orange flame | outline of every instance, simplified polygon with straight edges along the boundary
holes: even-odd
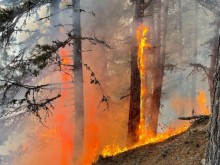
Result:
[[[89,94],[85,97],[88,97],[89,102],[88,103],[89,109],[88,114],[86,114],[85,118],[87,122],[85,124],[85,142],[84,146],[85,146],[82,162],[83,165],[87,165],[92,164],[92,163],[97,155],[98,155],[98,150],[100,146],[100,142],[98,136],[99,128],[98,130],[98,125],[97,125],[95,120],[96,110],[95,105],[93,101],[93,94],[91,90],[89,90],[88,93]]]
[[[102,156],[105,157],[117,155],[117,154],[122,153],[129,150],[134,149],[141,146],[145,145],[150,144],[161,142],[169,138],[184,132],[189,128],[189,124],[184,125],[186,126],[182,126],[178,128],[170,128],[166,130],[166,131],[162,133],[158,133],[155,137],[150,138],[142,139],[142,141],[129,148],[125,147],[126,148],[120,148],[119,146],[115,145],[110,145],[106,146],[102,152]]]
[[[210,114],[210,110],[207,105],[208,103],[205,92],[201,90],[200,92],[199,90],[199,95],[197,97],[198,107],[199,105],[198,109],[199,107],[199,112],[200,112],[205,115],[209,115]]]
[[[128,150],[136,148],[141,146],[144,145],[161,142],[171,137],[181,133],[187,130],[188,129],[190,124],[188,122],[185,126],[181,126],[176,128],[168,128],[165,132],[159,133],[153,137],[151,136],[147,136],[145,126],[145,118],[144,111],[145,113],[144,106],[144,99],[146,96],[146,82],[145,78],[146,72],[146,64],[145,66],[146,56],[143,49],[148,48],[152,47],[151,46],[147,41],[147,40],[146,36],[149,30],[148,27],[145,26],[141,24],[137,27],[136,33],[136,37],[138,45],[138,67],[139,69],[141,82],[140,107],[141,112],[140,113],[140,121],[138,133],[139,135],[139,142],[133,146],[128,148],[126,147],[122,148],[119,146],[114,144],[112,145],[108,145],[104,148],[102,152],[102,156],[106,157],[109,156],[113,156],[120,153],[124,152]]]
[[[146,56],[144,52],[145,47],[146,48],[150,48],[151,46],[147,41],[147,40],[146,36],[149,30],[149,28],[148,27],[143,25],[144,24],[140,24],[137,28],[136,33],[136,38],[138,45],[138,66],[140,74],[141,84],[140,104],[140,121],[138,133],[139,135],[139,141],[143,140],[146,138],[145,135],[145,114],[144,116],[145,109],[144,102],[144,98],[146,98],[146,88],[145,73],[146,68],[145,64]]]
[[[43,128],[36,125],[36,130],[34,130],[34,136],[32,133],[32,136],[37,138],[31,138],[30,144],[26,145],[22,147],[22,154],[26,154],[14,164],[23,165],[27,165],[31,164],[35,165],[42,164],[51,164],[51,157],[53,160],[53,164],[68,165],[72,164],[73,148],[73,136],[74,128],[72,123],[70,120],[72,116],[73,112],[73,108],[67,107],[65,106],[68,98],[72,97],[71,90],[61,90],[61,97],[56,104],[54,112],[53,110],[53,115],[48,118],[46,125],[48,127]],[[61,86],[60,84],[61,89],[69,88],[73,88],[73,84],[64,83],[72,80],[72,76],[64,73],[58,74],[60,73],[55,73],[50,77],[50,81],[61,82]],[[62,49],[59,51],[61,59],[65,59],[65,64],[71,64],[70,58],[68,60],[66,56],[69,51]]]

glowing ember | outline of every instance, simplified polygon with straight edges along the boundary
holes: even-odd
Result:
[[[199,108],[199,112],[200,112],[205,115],[209,115],[210,113],[210,111],[207,105],[208,103],[206,96],[204,91],[199,91],[199,95],[197,96],[197,100]]]
[[[151,46],[148,42],[147,44],[147,40],[146,36],[149,30],[148,27],[145,26],[141,24],[137,27],[136,36],[137,41],[138,45],[138,66],[140,74],[141,84],[140,104],[140,116],[139,133],[138,131],[139,137],[139,141],[143,140],[145,137],[145,117],[144,112],[145,112],[144,108],[145,108],[144,102],[144,98],[146,98],[146,89],[145,72],[145,67],[146,69],[145,62],[146,58],[144,53],[144,49],[147,48],[151,47]]]

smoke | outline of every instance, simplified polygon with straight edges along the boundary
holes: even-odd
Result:
[[[94,84],[90,84],[91,80],[90,72],[84,68],[85,127],[85,131],[83,160],[84,164],[91,164],[101,153],[105,146],[114,144],[123,147],[126,145],[129,102],[129,97],[120,98],[129,94],[130,82],[130,38],[132,14],[132,9],[127,0],[115,1],[117,0],[81,0],[82,7],[86,12],[82,12],[82,31],[84,36],[95,36],[103,40],[110,45],[112,49],[108,49],[102,45],[93,45],[85,40],[83,43],[83,62],[87,64],[92,69],[105,92],[110,96],[109,109],[104,111],[106,107],[105,103],[99,106],[103,94],[101,89]],[[0,155],[9,156],[14,160],[14,164],[19,165],[39,164],[68,165],[72,164],[72,159],[74,148],[73,143],[74,129],[74,86],[70,84],[63,84],[55,88],[61,88],[62,97],[55,104],[55,109],[51,111],[51,115],[47,119],[44,126],[37,120],[30,116],[25,119],[24,128],[18,130],[10,134],[10,138],[0,148]],[[175,5],[170,4],[171,7],[168,21],[169,23],[167,43],[167,63],[179,63],[178,68],[176,72],[171,72],[168,69],[165,74],[162,101],[162,105],[159,125],[174,126],[185,124],[177,122],[177,118],[181,116],[191,116],[194,108],[196,114],[202,113],[196,99],[200,89],[203,89],[208,97],[208,85],[203,74],[197,72],[196,84],[197,88],[195,96],[191,97],[192,85],[192,76],[188,76],[192,69],[187,64],[192,58],[192,45],[191,41],[193,40],[192,34],[193,24],[192,20],[188,19],[193,14],[184,2],[182,10],[183,23],[183,51],[184,57],[180,59],[178,55],[178,35],[176,31],[178,23],[172,20],[177,18]],[[209,24],[214,20],[210,12],[206,11],[206,14],[200,6],[199,11],[199,19],[198,62],[209,67],[209,56],[211,52],[209,48],[202,45],[211,38],[213,28]],[[62,77],[62,73],[54,72],[40,81],[42,82],[57,83],[66,81],[70,81],[70,77]],[[66,11],[59,15],[63,24],[71,23],[71,12]],[[33,23],[34,17],[27,26],[28,29],[36,29],[40,26]],[[65,48],[64,53],[60,52],[63,56],[71,55],[71,48]],[[39,12],[39,17],[44,17],[46,12],[46,7]],[[54,35],[49,37],[63,38],[66,34]],[[60,6],[64,8],[70,1],[65,0]],[[24,40],[28,37],[23,34],[19,36],[19,40]],[[164,131],[159,126],[159,132]],[[91,15],[91,11],[95,13],[95,16]],[[148,17],[145,24],[149,24]],[[49,26],[49,20],[45,24]],[[64,26],[67,30],[71,28]],[[49,41],[45,39],[41,42]]]

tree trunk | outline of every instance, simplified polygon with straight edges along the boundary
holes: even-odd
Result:
[[[75,36],[75,38],[73,41],[73,51],[74,71],[74,86],[75,112],[75,120],[74,141],[74,163],[77,163],[76,164],[81,162],[81,157],[83,153],[84,137],[84,107],[83,86],[83,74],[82,57],[82,53],[81,32],[81,23],[80,4],[80,0],[72,0],[73,8],[73,32]]]
[[[178,64],[180,68],[182,68],[185,61],[184,55],[184,51],[183,32],[183,15],[182,0],[177,0],[177,4],[178,12],[177,10],[178,18],[178,26],[177,24],[178,30],[178,36],[177,41],[178,45],[177,46],[178,58]],[[177,87],[175,92],[177,92],[179,96],[179,97],[183,98],[187,96],[188,94],[186,89],[185,91],[185,80],[184,73],[182,70],[177,76],[177,81],[175,83],[175,87]],[[184,108],[186,107],[182,106],[180,112],[183,113],[185,112]]]
[[[180,62],[183,62],[183,41],[182,43],[183,34],[182,19],[182,1],[180,0],[177,1],[178,5],[178,25],[179,23],[178,30],[178,39],[179,37],[178,42],[179,42],[178,46],[178,50],[179,54]]]
[[[54,16],[51,17],[50,20],[50,26],[51,24],[50,31],[50,35],[52,40],[57,40],[59,36],[58,33],[59,35],[59,28],[54,26],[59,23],[56,22],[60,22],[59,18],[59,14],[56,14],[54,13],[56,13],[60,10],[59,5],[61,1],[62,0],[52,0],[51,3],[50,11],[50,15],[52,15]],[[54,15],[52,14],[55,14],[55,15]],[[54,35],[55,34],[57,35]]]
[[[198,3],[196,0],[194,3],[195,7],[194,20],[193,18],[194,27],[193,31],[194,31],[193,49],[193,58],[192,63],[197,63],[197,59],[198,45]],[[192,76],[192,84],[191,97],[193,101],[192,102],[192,109],[195,109],[195,103],[194,99],[195,99],[197,94],[196,87],[197,76],[196,73]]]
[[[133,19],[132,36],[132,40],[131,59],[131,83],[130,87],[131,89],[129,113],[128,128],[128,132],[127,145],[130,146],[138,142],[138,131],[140,120],[140,92],[141,84],[140,73],[138,67],[138,55],[137,57],[138,50],[138,46],[136,36],[136,30],[139,24],[143,24],[144,8],[144,0],[137,0],[133,2],[134,4],[134,15]]]
[[[162,52],[161,51],[161,0],[158,0],[158,5],[157,24],[157,32],[156,55],[154,56],[153,63],[153,73],[153,89],[151,107],[149,116],[150,118],[148,124],[148,132],[149,136],[155,136],[157,132],[158,122],[160,107],[160,101],[162,92],[162,88],[164,72],[164,68],[166,45],[166,35],[167,29],[164,29],[163,39],[164,43]],[[164,11],[166,10],[166,12],[164,14],[164,28],[167,28],[167,14],[168,10],[165,6]],[[167,6],[167,4],[164,5]]]
[[[179,62],[178,60],[180,67],[184,61],[183,50],[183,31],[182,14],[182,0],[178,0],[177,2],[178,10],[178,51],[177,49],[178,54]],[[184,76],[183,72],[181,72],[178,77],[177,84],[178,88],[177,90],[179,94],[181,97],[185,96],[184,89],[183,91],[184,86],[183,81],[184,83]],[[183,107],[182,107],[183,109],[185,108]]]
[[[147,90],[146,88],[147,93],[146,104],[145,120],[146,126],[146,135],[150,136],[149,135],[149,133],[151,133],[149,126],[149,124],[151,121],[151,116],[152,110],[151,110],[153,94],[154,81],[154,58],[156,55],[156,49],[151,49],[153,50],[147,51],[148,55],[148,57],[146,63],[147,64],[146,71],[147,78],[146,79],[147,83],[146,81]],[[155,46],[157,41],[156,34],[156,29],[155,18],[156,18],[154,14],[156,5],[156,1],[154,1],[149,8],[150,19],[149,22],[150,31],[149,36],[148,38],[152,46]]]
[[[216,25],[214,33],[214,37],[212,43],[212,52],[210,66],[208,78],[209,89],[210,95],[210,100],[214,99],[213,98],[214,88],[213,84],[215,69],[217,59],[218,49],[218,40],[220,25],[220,23],[216,18],[215,23]]]
[[[219,127],[220,123],[220,51],[219,47],[220,41],[218,38],[218,53],[216,57],[217,61],[215,72],[214,85],[213,91],[214,91],[213,95],[212,108],[212,112],[209,130],[209,139],[208,146],[206,154],[206,165],[219,165],[220,163],[220,140],[219,142],[220,136],[220,131]],[[218,37],[219,39],[219,36]]]

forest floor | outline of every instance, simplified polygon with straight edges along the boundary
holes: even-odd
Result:
[[[207,144],[207,139],[208,135],[207,130],[208,124],[208,120],[205,120],[201,122],[194,122],[190,128],[185,132],[176,136],[170,138],[165,141],[155,144],[148,145],[137,148],[120,154],[115,156],[104,158],[100,156],[95,165],[200,165],[204,164],[205,159],[205,151]]]

